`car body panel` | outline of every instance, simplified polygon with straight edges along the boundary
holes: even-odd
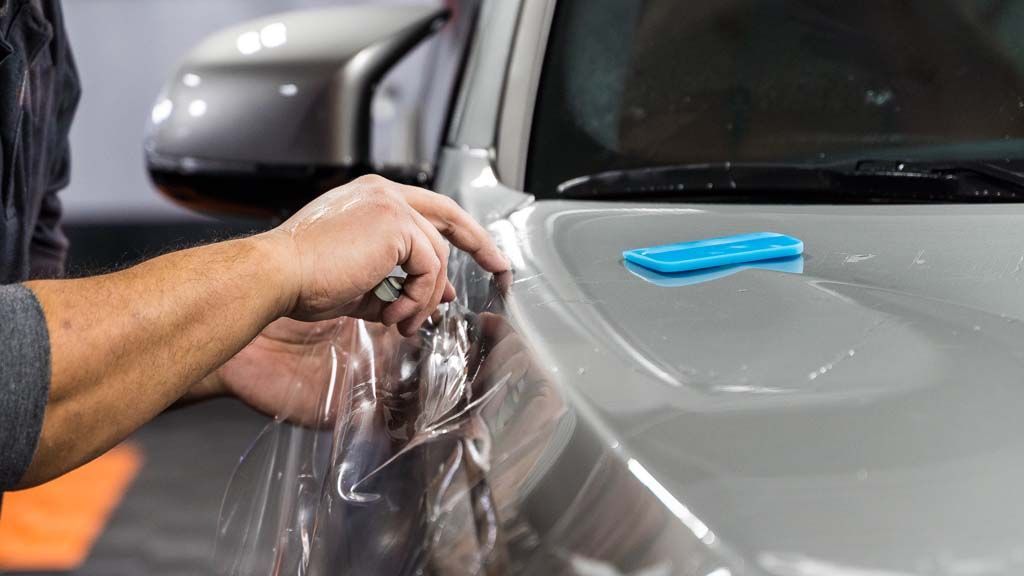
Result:
[[[437,191],[453,196],[490,227],[515,263],[516,277],[507,299],[510,318],[566,396],[574,425],[604,447],[590,453],[569,442],[559,457],[622,470],[625,481],[596,500],[613,509],[616,498],[643,500],[634,489],[654,495],[671,522],[678,545],[657,546],[669,573],[711,573],[797,575],[1016,574],[1024,563],[1024,506],[1013,497],[1024,475],[1024,426],[1015,413],[1024,398],[1020,342],[1024,333],[1024,241],[1020,240],[1024,209],[1018,205],[722,205],[634,202],[533,201],[527,193],[508,186],[493,162],[503,154],[455,140],[445,150],[438,168]],[[803,273],[747,269],[706,283],[671,288],[650,284],[626,271],[620,253],[631,248],[764,230],[790,234],[805,241]],[[550,515],[567,512],[563,490],[548,487],[578,481],[551,465],[552,477],[534,484],[527,502]],[[693,545],[692,519],[707,527],[713,539]],[[627,516],[594,514],[590,523],[628,523]],[[627,574],[626,561],[607,550],[603,560]],[[583,517],[575,517],[580,532],[595,531]]]
[[[768,573],[798,573],[794,561],[910,573],[948,573],[959,563],[980,563],[996,574],[1019,568],[1024,504],[1009,498],[1024,477],[1024,425],[1016,413],[1024,398],[1021,342],[1024,338],[1023,245],[1014,238],[1024,222],[1024,210],[987,207],[768,207],[538,202],[510,216],[525,257],[510,296],[512,314],[564,386],[574,389],[626,458],[638,461],[733,550]],[[619,254],[630,247],[764,229],[780,230],[803,239],[807,247],[803,275],[752,269],[699,285],[669,288],[652,285],[626,272]]]

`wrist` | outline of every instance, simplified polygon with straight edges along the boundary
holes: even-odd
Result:
[[[296,248],[290,234],[277,228],[251,237],[250,239],[261,254],[262,265],[270,272],[267,286],[275,297],[274,318],[288,316],[295,308],[299,297],[301,284],[301,270]]]
[[[192,386],[184,396],[180,399],[178,403],[186,404],[214,398],[223,397],[230,394],[225,381],[220,373],[220,368],[213,372]]]

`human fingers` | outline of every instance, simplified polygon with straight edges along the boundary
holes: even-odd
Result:
[[[383,309],[381,316],[382,323],[391,326],[417,316],[428,306],[436,290],[437,278],[442,266],[440,259],[432,243],[420,226],[410,223],[407,232],[406,253],[399,263],[407,275],[400,298]],[[400,329],[408,337],[411,333]]]
[[[440,268],[435,279],[434,291],[426,305],[418,314],[399,323],[399,331],[407,336],[414,333],[431,314],[436,310],[442,299],[448,285],[447,270],[450,248],[449,244],[429,221],[416,211],[412,210],[413,219],[431,243],[440,263]]]
[[[409,204],[426,218],[445,237],[455,246],[471,255],[485,270],[494,273],[504,272],[510,268],[509,261],[501,252],[487,231],[450,197],[412,186],[402,185],[401,189]]]

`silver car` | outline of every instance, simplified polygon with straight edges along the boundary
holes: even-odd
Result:
[[[975,576],[1024,574],[1024,208],[1024,1],[918,0],[878,3],[831,3],[806,0],[481,0],[447,7],[375,6],[283,14],[244,24],[210,38],[187,57],[154,108],[147,153],[154,180],[171,197],[200,210],[282,216],[331,186],[372,171],[448,194],[488,225],[514,263],[514,277],[494,282],[463,260],[453,268],[462,299],[417,340],[405,343],[362,332],[355,352],[412,360],[413,369],[381,385],[409,405],[351,419],[332,435],[280,428],[263,455],[291,455],[296,462],[261,460],[253,469],[289,473],[236,486],[225,507],[225,573],[697,575],[702,576]],[[425,75],[435,131],[417,132],[428,144],[398,165],[374,162],[374,143],[388,136],[370,125],[375,87],[406,53],[424,43],[440,46]],[[664,275],[624,265],[623,250],[759,231],[786,233],[804,241],[802,259]],[[488,353],[512,337],[517,353],[496,359]],[[415,442],[425,431],[446,441]]]

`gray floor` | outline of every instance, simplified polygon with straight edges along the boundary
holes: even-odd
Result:
[[[186,576],[213,574],[211,562],[216,525],[221,499],[234,465],[268,420],[234,401],[220,400],[166,413],[139,431],[134,437],[142,446],[147,461],[83,567],[73,574],[77,576]]]

